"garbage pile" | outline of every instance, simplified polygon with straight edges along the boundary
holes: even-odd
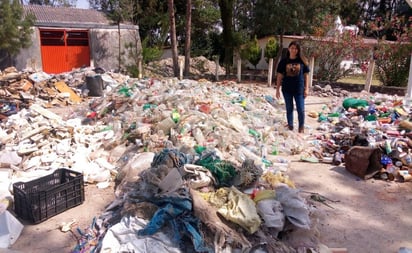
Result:
[[[2,192],[10,189],[10,183],[35,179],[50,173],[56,169],[64,167],[84,174],[85,182],[96,183],[100,187],[106,187],[109,181],[116,177],[118,197],[113,203],[113,208],[97,224],[111,227],[125,219],[127,213],[141,213],[146,214],[126,217],[142,217],[145,225],[151,216],[153,223],[168,223],[163,218],[170,218],[169,207],[175,209],[173,219],[168,219],[175,231],[183,231],[172,238],[173,244],[184,242],[189,238],[193,238],[192,248],[201,251],[214,248],[249,248],[261,243],[262,238],[271,238],[271,247],[285,244],[276,237],[285,227],[309,230],[309,208],[285,173],[289,165],[287,160],[279,156],[282,152],[286,154],[302,150],[301,136],[280,127],[283,123],[282,106],[274,106],[274,100],[262,90],[239,86],[235,82],[214,83],[204,80],[178,80],[174,78],[140,80],[127,77],[112,83],[101,97],[89,98],[84,106],[64,108],[63,116],[53,113],[48,100],[36,99],[2,122],[1,129]],[[260,215],[279,215],[279,222],[268,219],[273,232],[262,231]],[[227,218],[222,220],[217,214],[210,222],[208,213],[203,207],[210,205],[209,210],[219,210]],[[146,229],[143,234],[152,235],[157,231],[163,231],[163,226]],[[213,233],[218,228],[220,232],[219,240],[214,245]],[[192,211],[195,206],[204,217],[202,221]],[[209,224],[211,230],[201,229],[200,224]],[[207,203],[206,198],[213,199],[222,203]],[[262,202],[262,210],[255,207],[258,202]],[[283,246],[293,252],[293,247],[287,244]],[[243,233],[251,234],[252,238],[248,240]],[[197,200],[201,204],[194,204],[195,193]],[[317,247],[316,242],[306,246]],[[143,208],[138,205],[147,205],[151,208]],[[270,210],[276,206],[276,214]],[[290,213],[284,211],[289,205]],[[151,209],[154,213],[145,213]],[[209,232],[208,238],[203,232]],[[119,242],[120,247],[127,247]]]
[[[411,135],[412,125],[410,121],[410,108],[404,104],[403,98],[376,93],[374,95],[364,92],[358,97],[346,97],[338,99],[333,99],[330,106],[324,106],[320,112],[309,112],[309,116],[317,118],[319,123],[318,130],[327,132],[310,141],[317,149],[309,151],[310,154],[302,157],[302,161],[315,162],[321,161],[339,165],[344,163],[347,170],[364,179],[376,178],[391,181],[403,182],[412,180],[411,150],[412,146]]]
[[[365,163],[361,166],[366,172],[371,163],[379,167],[390,159],[392,165],[405,161],[410,148],[408,138],[408,114],[397,98],[376,95],[367,99],[347,97],[334,100],[320,111],[308,112],[309,116],[318,118],[318,129],[307,128],[305,136],[285,129],[283,105],[259,86],[240,85],[232,81],[212,82],[204,79],[194,80],[179,80],[175,78],[155,78],[135,79],[120,74],[92,71],[93,76],[99,75],[104,83],[101,96],[89,97],[90,90],[83,85],[87,70],[53,76],[42,73],[33,73],[24,80],[32,80],[32,87],[14,98],[20,101],[19,108],[10,112],[0,125],[1,162],[0,197],[10,197],[10,184],[18,180],[30,180],[46,175],[59,168],[66,168],[83,173],[85,182],[94,183],[103,188],[113,179],[116,183],[116,198],[101,216],[95,219],[90,227],[80,233],[81,240],[73,252],[109,251],[114,252],[144,252],[147,246],[159,252],[232,252],[238,250],[273,252],[319,252],[322,245],[316,233],[316,213],[287,175],[291,157],[298,157],[301,161],[331,163],[339,165],[350,160],[350,153],[360,154],[352,148],[364,147],[370,154],[364,156]],[[63,107],[63,115],[53,112],[52,104],[74,104],[77,100],[81,105],[74,107]],[[4,74],[1,80],[10,84],[17,82],[10,75]],[[26,96],[27,91],[36,90],[35,96]],[[373,157],[371,150],[381,150],[387,148]],[[383,179],[381,167],[375,175]],[[393,170],[394,181],[401,170]],[[399,151],[397,161],[392,151]]]
[[[206,80],[179,80],[171,78],[159,80],[131,80],[118,86],[114,92],[90,101],[91,116],[82,122],[95,127],[103,122],[113,133],[112,140],[127,143],[128,151],[115,161],[118,168],[116,198],[105,214],[94,222],[92,227],[83,232],[84,237],[75,252],[90,248],[105,251],[128,251],[143,252],[146,247],[156,248],[156,252],[179,252],[183,249],[199,252],[215,251],[260,248],[295,253],[294,247],[317,248],[319,242],[311,232],[310,208],[286,175],[289,162],[278,154],[300,153],[304,148],[302,136],[284,129],[282,106],[276,105],[272,98],[258,89],[253,91],[248,87],[240,86],[233,82],[213,83]],[[107,149],[118,147],[119,143],[105,145]],[[266,216],[267,227],[261,220],[261,216]],[[299,231],[299,237],[294,237],[292,231]],[[278,237],[280,232],[284,233],[282,242]],[[307,231],[307,236],[303,238],[301,230]],[[95,246],[96,241],[102,242]]]

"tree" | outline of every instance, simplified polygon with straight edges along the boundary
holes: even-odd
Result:
[[[411,14],[411,8],[407,6],[406,1],[404,0],[360,0],[360,8],[362,11],[361,20],[362,18],[362,28],[365,35],[369,37],[373,37],[379,39],[383,39],[396,40],[396,37],[392,36],[393,32],[392,30],[393,26],[389,23],[397,17],[401,16],[405,16],[407,21]]]
[[[72,7],[76,6],[77,0],[29,0],[28,3],[31,4],[42,5],[57,6]]]
[[[174,1],[172,0],[168,0],[168,9],[170,25],[170,35],[172,51],[172,55],[173,67],[174,76],[177,77],[179,74],[178,55],[177,45],[176,30],[175,18]]]
[[[186,29],[185,48],[185,64],[184,68],[185,72],[185,76],[188,76],[190,72],[190,61],[191,41],[191,27],[192,7],[192,2],[191,0],[187,0],[186,7]]]
[[[234,0],[219,0],[219,4],[220,10],[223,29],[222,33],[223,33],[224,54],[224,58],[223,62],[226,69],[226,74],[230,74],[230,68],[233,56],[234,45],[233,26],[233,12]]]
[[[21,48],[28,48],[31,44],[31,35],[33,31],[31,29],[34,23],[35,19],[34,15],[30,14],[24,15],[22,7],[18,0],[14,0],[12,1],[0,1],[0,63],[4,63],[8,65],[12,65],[12,57],[19,53]]]
[[[220,36],[221,32],[220,27],[220,11],[216,0],[192,0],[192,10],[191,43],[191,57],[200,56],[204,56],[209,59],[211,59],[213,55],[223,55],[222,48],[223,43]]]
[[[268,40],[267,44],[265,46],[265,54],[264,52],[265,60],[268,61],[270,60],[268,59],[274,58],[278,55],[279,49],[279,45],[275,37],[270,37]]]

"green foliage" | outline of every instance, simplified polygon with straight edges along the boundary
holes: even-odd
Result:
[[[259,36],[266,36],[276,34],[282,35],[285,34],[294,34],[311,33],[314,27],[316,27],[327,14],[335,15],[339,10],[336,1],[331,1],[307,0],[303,5],[301,0],[279,0],[275,1],[261,0],[257,0],[254,11],[251,12],[254,18],[254,32]]]
[[[302,43],[302,49],[305,55],[311,57],[315,57],[315,65],[314,74],[319,81],[324,81],[335,82],[340,79],[353,73],[353,69],[344,69],[339,66],[343,60],[352,60],[362,62],[369,60],[371,53],[371,47],[365,44],[363,38],[355,35],[349,32],[345,32],[341,34],[336,34],[332,37],[326,37],[322,36],[316,37],[307,37]],[[331,23],[333,19],[329,19]],[[325,24],[326,28],[329,24]],[[319,33],[323,35],[323,32]]]
[[[143,62],[146,64],[153,61],[159,60],[163,53],[163,51],[160,46],[149,46],[148,43],[148,38],[145,38],[142,42],[142,50]]]
[[[265,47],[265,51],[264,55],[267,62],[270,60],[268,59],[274,58],[276,57],[279,51],[279,47],[278,42],[275,37],[270,37]]]
[[[133,78],[138,78],[139,74],[139,70],[137,65],[128,65],[127,67],[126,65],[126,70],[129,75]]]
[[[262,49],[259,45],[256,36],[251,40],[241,49],[240,54],[241,58],[247,60],[253,65],[256,67],[260,60],[261,59]]]
[[[362,10],[359,5],[358,0],[342,0],[340,3],[339,13],[338,13],[340,17],[342,17],[346,24],[346,25],[353,24],[357,24],[361,23]]]
[[[385,41],[380,41],[377,46],[374,55],[376,66],[377,76],[384,86],[406,87],[407,86],[412,47],[412,44],[392,43]]]
[[[404,25],[409,28],[412,20],[410,20],[411,14],[412,14],[411,9],[408,5],[405,0],[391,0],[393,1],[386,0],[376,1],[362,0],[359,1],[360,8],[362,11],[362,20],[364,33],[366,36],[381,39],[391,40],[396,41],[396,36],[395,31],[398,30],[398,32],[403,29]],[[399,18],[403,16],[406,18],[400,22]]]
[[[407,86],[407,82],[412,48],[412,36],[411,21],[405,16],[396,16],[389,20],[380,20],[378,25],[375,21],[374,27],[380,26],[384,28],[381,32],[383,35],[383,39],[378,40],[378,43],[374,51],[374,55],[376,66],[377,76],[384,86],[390,86],[403,87]]]
[[[216,53],[217,47],[221,47],[221,43],[215,43],[215,41],[218,36],[219,32],[216,25],[220,22],[220,14],[219,10],[213,2],[214,1],[198,0],[192,0],[192,29],[191,40],[192,40],[191,47],[191,57],[204,56],[209,58]],[[179,35],[183,32],[178,31]]]
[[[12,1],[0,1],[0,49],[1,55],[4,55],[4,59],[0,59],[0,61],[7,60],[11,65],[11,57],[15,55],[19,52],[21,48],[28,48],[31,44],[31,37],[32,31],[31,27],[35,21],[34,15],[27,14],[29,15],[24,16],[22,7],[18,0],[14,0]]]

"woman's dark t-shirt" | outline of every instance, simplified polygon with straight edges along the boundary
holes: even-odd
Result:
[[[289,59],[285,58],[280,61],[277,68],[277,72],[283,74],[282,87],[283,92],[293,93],[297,93],[299,94],[304,92],[304,73],[309,73],[309,67],[304,64],[302,60],[298,58],[296,59]]]

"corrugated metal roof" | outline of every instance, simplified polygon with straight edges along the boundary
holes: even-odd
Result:
[[[36,18],[36,24],[51,24],[64,24],[64,23],[73,25],[78,24],[84,25],[85,24],[110,25],[110,21],[103,12],[91,9],[80,9],[68,7],[57,7],[37,5],[24,5],[23,8],[26,13],[33,13]]]

